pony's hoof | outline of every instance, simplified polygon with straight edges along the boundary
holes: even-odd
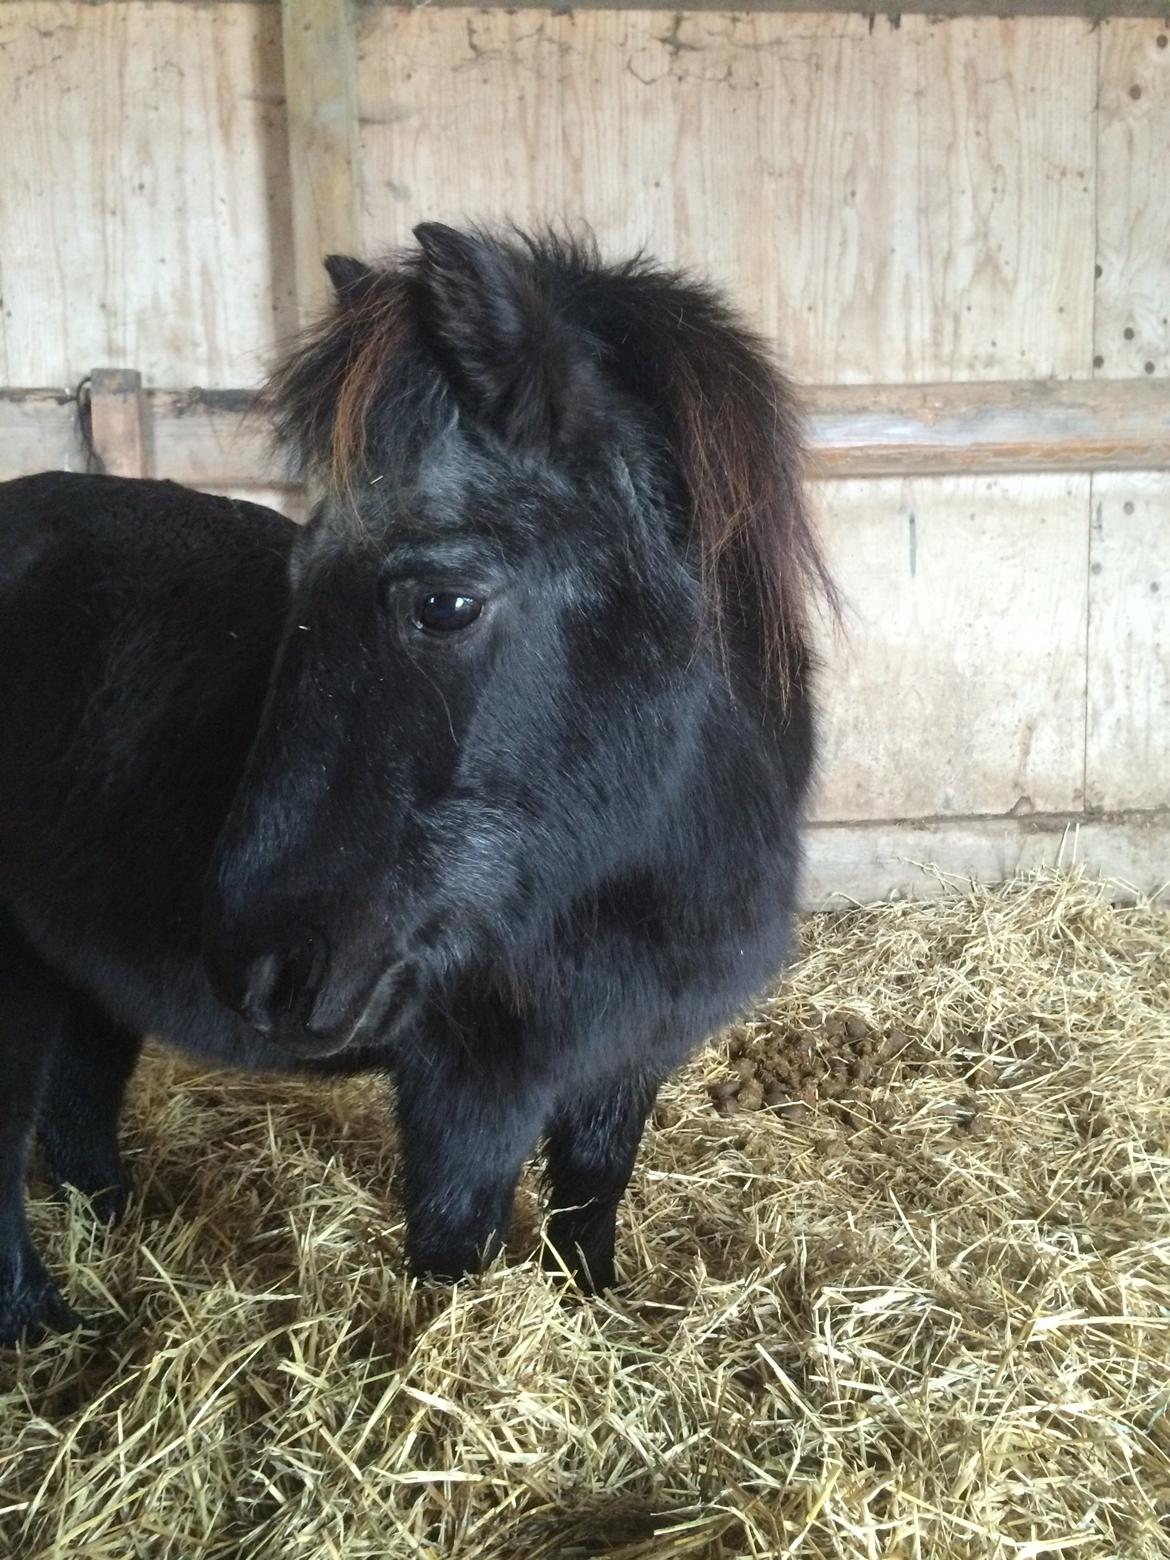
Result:
[[[574,1290],[582,1298],[593,1298],[603,1295],[617,1287],[617,1280],[612,1258],[601,1256],[595,1257],[593,1267],[576,1252],[572,1258],[547,1250],[542,1254],[541,1265],[549,1279],[564,1286],[566,1290]]]
[[[98,1223],[111,1227],[120,1223],[124,1217],[129,1203],[130,1191],[128,1183],[123,1180],[114,1184],[105,1186],[92,1192],[79,1188],[88,1199],[94,1220]]]
[[[102,1167],[63,1165],[50,1158],[46,1166],[53,1182],[55,1197],[59,1200],[66,1200],[70,1189],[78,1191],[87,1199],[95,1222],[112,1227],[122,1221],[129,1203],[130,1187],[129,1181],[119,1161]]]
[[[0,1346],[8,1347],[20,1344],[35,1344],[50,1335],[73,1331],[85,1325],[85,1319],[65,1301],[53,1281],[46,1277],[35,1285],[25,1286],[0,1294]]]

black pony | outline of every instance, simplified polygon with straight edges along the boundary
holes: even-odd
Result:
[[[546,1154],[552,1250],[585,1287],[612,1283],[615,1216],[654,1093],[671,1069],[773,977],[787,953],[812,742],[805,607],[827,583],[801,497],[798,441],[789,394],[758,345],[709,290],[641,261],[607,267],[583,244],[419,227],[417,250],[384,270],[331,258],[337,305],[274,375],[268,400],[319,501],[303,532],[270,511],[153,482],[47,473],[0,486],[0,1338],[74,1321],[29,1241],[21,1180],[34,1129],[53,1177],[90,1193],[99,1216],[116,1218],[127,1195],[115,1137],[122,1094],[148,1030],[196,1056],[251,1069],[383,1070],[395,1085],[411,1268],[451,1279],[479,1265],[505,1228],[520,1167],[539,1141]]]

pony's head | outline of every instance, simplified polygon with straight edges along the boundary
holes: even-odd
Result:
[[[276,371],[267,392],[279,432],[319,499],[291,561],[289,620],[254,749],[212,868],[204,926],[209,968],[224,998],[290,1050],[322,1055],[345,1046],[460,968],[518,970],[573,905],[636,866],[665,827],[715,700],[782,734],[803,693],[806,604],[825,578],[801,497],[798,437],[789,392],[758,344],[708,288],[639,260],[606,267],[588,246],[551,237],[495,236],[429,224],[416,229],[417,249],[383,268],[331,257],[335,307]]]

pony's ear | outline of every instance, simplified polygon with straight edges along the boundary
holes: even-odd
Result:
[[[345,305],[353,304],[363,296],[374,275],[373,269],[361,260],[347,255],[332,254],[325,257],[324,266],[340,302]]]
[[[528,250],[476,233],[461,232],[439,223],[424,223],[413,229],[424,258],[418,273],[425,300],[424,321],[457,393],[471,415],[517,446],[536,448],[571,444],[596,427],[600,412],[597,372],[589,357],[588,344],[559,311]]]

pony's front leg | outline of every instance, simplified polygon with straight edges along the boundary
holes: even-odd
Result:
[[[659,1079],[633,1071],[559,1099],[546,1133],[546,1176],[550,1194],[548,1234],[551,1251],[546,1255],[545,1266],[557,1271],[563,1266],[587,1294],[613,1287],[617,1208],[632,1173],[645,1121],[659,1087]]]
[[[402,1158],[401,1185],[407,1225],[406,1254],[411,1273],[452,1281],[477,1270],[498,1252],[508,1226],[515,1190],[524,1161],[534,1147],[548,1108],[547,1095],[538,1089],[510,1086],[468,1057],[424,1058],[416,1053],[395,1066],[396,1105]]]
[[[65,1303],[31,1242],[25,1214],[24,1170],[41,1096],[71,996],[31,951],[16,928],[0,912],[0,1346],[49,1330],[65,1330],[80,1324],[80,1319]]]
[[[108,1019],[98,1008],[79,993],[75,993],[53,1060],[41,1104],[37,1130],[48,1172],[59,1191],[69,1184],[87,1196],[95,1217],[102,1223],[115,1224],[124,1213],[130,1189],[118,1147],[118,1124],[124,1095],[142,1049],[142,1037]]]

